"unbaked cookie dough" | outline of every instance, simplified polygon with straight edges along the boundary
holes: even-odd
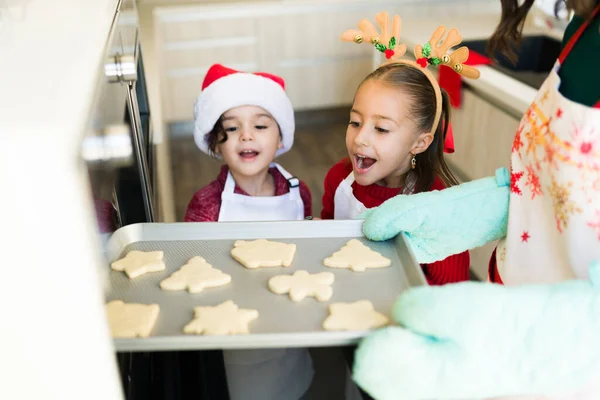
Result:
[[[352,303],[334,303],[329,306],[329,310],[330,314],[323,323],[324,330],[337,331],[341,330],[350,331],[357,331],[374,329],[379,328],[389,323],[388,317],[374,310],[373,304],[368,300],[362,300]]]
[[[231,276],[222,272],[221,270],[213,268],[204,258],[197,256],[191,259],[177,271],[160,283],[160,287],[164,290],[173,291],[178,291],[187,289],[190,293],[200,293],[203,289],[225,285],[231,282]]]
[[[239,240],[234,243],[234,247],[231,251],[232,257],[246,268],[253,269],[261,267],[280,267],[278,266],[290,267],[292,263],[296,250],[296,245],[270,241],[263,239],[251,241]]]
[[[162,271],[166,269],[163,259],[163,251],[157,251],[147,252],[134,250],[129,252],[125,257],[116,261],[111,264],[111,268],[116,271],[124,271],[131,280],[146,273]]]
[[[391,266],[391,260],[372,250],[357,239],[352,239],[338,251],[324,260],[324,265],[333,268],[346,268],[356,272],[360,272],[364,271],[368,268],[379,268]]]
[[[194,319],[184,327],[184,333],[192,334],[215,335],[249,334],[249,329],[248,324],[259,317],[258,310],[248,309],[241,309],[232,301],[230,300],[213,307],[203,306],[194,308]]]
[[[149,337],[159,313],[159,308],[158,304],[152,304],[148,305],[144,304],[128,303],[119,300],[115,300],[108,303],[106,306],[107,315],[112,337],[119,338]]]
[[[334,274],[330,272],[323,272],[314,274],[310,274],[306,271],[300,270],[291,275],[279,275],[271,278],[268,282],[268,286],[271,291],[277,294],[283,294],[288,293],[291,300],[297,303],[307,297],[314,297],[321,302],[327,301],[332,297],[333,291],[331,286],[334,281]]]

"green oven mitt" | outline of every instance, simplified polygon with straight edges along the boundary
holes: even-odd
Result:
[[[426,286],[413,289],[400,295],[395,305],[393,318],[403,327],[389,327],[375,332],[362,341],[356,353],[353,376],[356,383],[377,400],[450,399],[476,399],[516,395],[556,395],[573,393],[600,376],[600,262],[595,262],[590,271],[590,281],[576,280],[556,284],[513,286],[509,287],[487,283],[469,282],[435,287]]]
[[[503,168],[496,171],[496,176],[469,182],[440,191],[425,192],[412,195],[400,195],[388,200],[378,207],[369,209],[357,218],[364,218],[363,231],[367,238],[378,241],[389,239],[404,231],[407,241],[419,263],[431,263],[502,238],[506,236],[508,214],[510,178],[507,170]]]

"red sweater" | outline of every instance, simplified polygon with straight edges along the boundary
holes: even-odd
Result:
[[[469,280],[469,275],[470,259],[468,251],[448,257],[444,260],[429,264],[422,264],[423,271],[430,285],[438,285]],[[349,175],[352,170],[352,165],[348,159],[344,159],[332,167],[327,174],[325,180],[324,185],[323,208],[321,214],[321,219],[333,219],[335,206],[334,201],[334,197],[336,190],[342,181]],[[388,188],[374,184],[367,186],[363,186],[354,182],[352,186],[354,196],[368,208],[376,207],[380,205],[385,201],[401,193],[402,188]],[[437,178],[430,190],[441,190],[445,188],[444,184]]]
[[[221,201],[221,195],[224,189],[228,171],[228,167],[223,165],[217,179],[212,182],[195,193],[188,205],[185,216],[184,222],[216,222],[220,213]],[[285,177],[281,174],[277,168],[274,167],[269,169],[269,173],[273,176],[275,187],[275,196],[283,195],[289,192],[289,184]],[[304,182],[300,181],[300,195],[304,205],[304,209],[305,217],[312,215],[312,201],[311,194],[307,186]],[[249,194],[236,185],[234,191],[237,194],[247,195]]]

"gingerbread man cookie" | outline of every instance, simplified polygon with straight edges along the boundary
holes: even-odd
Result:
[[[331,287],[334,281],[334,274],[330,272],[323,272],[314,274],[310,274],[306,271],[300,270],[291,275],[279,275],[271,278],[268,282],[268,286],[271,291],[277,294],[283,294],[288,293],[291,300],[295,302],[299,302],[308,296],[315,297],[318,301],[323,302],[328,300],[332,297],[333,291]]]

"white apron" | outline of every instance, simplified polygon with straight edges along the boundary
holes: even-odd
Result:
[[[307,349],[277,349],[227,350],[223,352],[230,396],[231,400],[296,400],[302,396],[311,384],[313,375],[312,361]],[[259,221],[300,220],[304,219],[304,208],[299,189],[299,180],[291,176],[287,171],[277,164],[272,163],[290,183],[289,193],[280,196],[256,197],[234,193],[235,182],[229,171],[222,195],[222,201],[218,221]]]
[[[279,171],[288,181],[290,185],[290,189],[287,194],[279,196],[258,197],[239,194],[234,193],[235,186],[235,182],[230,172],[228,171],[227,179],[221,197],[222,201],[218,221],[266,221],[289,220],[300,220],[304,219],[304,206],[300,195],[299,184],[299,180],[291,175],[277,163],[272,163],[271,167],[276,167]]]
[[[352,189],[352,185],[354,181],[354,174],[352,171],[339,185],[334,195],[334,219],[354,219],[363,212],[367,210],[363,203],[358,200],[354,195]]]
[[[561,64],[580,35],[578,31],[564,49],[551,72],[539,91],[537,97],[522,120],[515,137],[511,159],[511,188],[507,237],[499,243],[496,253],[496,262],[499,278],[506,285],[534,283],[553,283],[575,278],[588,278],[588,268],[592,260],[600,260],[600,108],[587,107],[565,98],[559,91],[560,79],[558,72]],[[600,380],[574,395],[560,398],[577,400],[600,399]],[[517,399],[543,399],[529,396]],[[586,24],[579,31],[586,29]]]

